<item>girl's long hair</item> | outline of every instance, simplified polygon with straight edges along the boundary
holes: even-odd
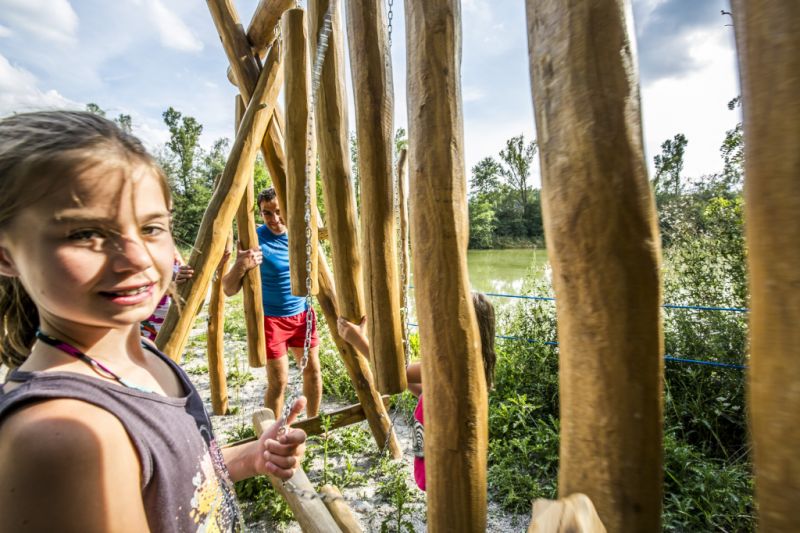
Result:
[[[160,179],[167,205],[171,206],[170,192],[164,173],[137,138],[118,127],[115,123],[93,113],[77,111],[44,111],[18,114],[0,119],[0,234],[7,230],[16,215],[23,209],[43,199],[49,192],[61,187],[93,165],[112,163],[130,167],[143,164],[151,168]],[[39,316],[33,301],[18,278],[0,276],[0,362],[14,369],[22,364],[30,353],[39,323]]]

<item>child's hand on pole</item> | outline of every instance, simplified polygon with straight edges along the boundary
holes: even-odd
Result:
[[[283,480],[287,480],[292,477],[296,468],[300,465],[305,449],[306,434],[302,429],[291,429],[290,425],[304,409],[306,404],[306,397],[300,396],[293,404],[285,424],[285,431],[281,432],[281,420],[277,421],[264,432],[259,439],[258,456],[256,460],[256,473],[261,474],[271,474]]]

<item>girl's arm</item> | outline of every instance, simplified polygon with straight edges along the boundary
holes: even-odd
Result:
[[[337,330],[340,336],[365,356],[369,356],[370,352],[369,342],[366,335],[366,315],[359,324],[355,324],[340,316],[337,321]]]
[[[279,423],[275,423],[263,433],[257,441],[222,449],[222,454],[231,478],[234,482],[256,475],[271,474],[281,479],[287,480],[292,477],[295,469],[300,463],[304,454],[306,435],[302,430],[288,427],[305,407],[306,399],[301,396],[294,403],[288,417],[287,428],[285,434],[279,435]]]
[[[408,365],[406,370],[407,376],[408,389],[414,396],[419,397],[422,393],[422,387],[421,362],[416,362]]]
[[[110,531],[128,532],[149,531],[141,494],[140,465],[138,455],[124,428],[116,418],[105,410],[78,400],[58,399],[45,401],[22,408],[4,420],[0,429],[0,503],[1,529],[9,531],[77,531],[92,533]]]
[[[258,248],[244,250],[237,243],[237,255],[234,264],[228,272],[223,276],[222,281],[223,292],[228,296],[233,296],[242,288],[243,278],[248,271],[260,265],[263,259],[261,249]]]

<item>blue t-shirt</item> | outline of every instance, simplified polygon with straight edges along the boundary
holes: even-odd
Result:
[[[263,308],[266,316],[284,317],[296,315],[306,310],[306,302],[305,298],[292,295],[288,251],[288,234],[275,235],[267,226],[261,225],[257,230],[259,245],[263,255],[263,260],[260,266]]]

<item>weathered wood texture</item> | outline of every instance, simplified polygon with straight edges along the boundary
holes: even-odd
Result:
[[[261,0],[256,8],[250,22],[246,33],[247,41],[251,48],[252,55],[264,59],[268,49],[277,37],[277,29],[281,18],[284,13],[295,6],[295,0]],[[228,66],[227,73],[228,80],[235,85],[237,84],[232,68]]]
[[[234,84],[246,91],[245,100],[249,102],[254,87],[253,83],[245,83],[243,88],[243,80],[257,79],[259,72],[259,68],[251,49],[250,44],[246,38],[239,38],[243,31],[238,15],[231,0],[207,0],[208,6],[231,66]]]
[[[385,394],[401,393],[407,386],[402,342],[393,207],[393,102],[392,79],[387,31],[387,21],[383,0],[348,0],[347,23],[350,60],[356,111],[356,125],[359,159],[359,174],[361,182],[361,217],[365,299],[371,357],[379,390]]]
[[[266,366],[266,346],[265,339],[260,269],[255,268],[248,271],[245,275],[242,282],[244,312],[247,340],[249,365],[254,368]],[[239,238],[239,246],[243,249],[257,248],[259,246],[253,209],[254,203],[254,187],[253,176],[254,164],[244,170],[250,178],[247,182],[246,190],[236,214],[236,220]],[[241,118],[244,113],[245,106],[238,94],[235,98],[235,128],[238,134]]]
[[[755,486],[760,531],[783,533],[800,531],[800,344],[800,180],[800,3],[794,0],[734,0],[732,4],[735,21],[743,106],[745,145],[745,208],[750,294],[749,410],[753,443]]]
[[[350,162],[347,100],[345,91],[343,37],[341,26],[341,8],[336,5],[328,47],[321,73],[321,78],[316,100],[315,121],[320,164],[326,208],[326,227],[329,233],[333,271],[338,294],[338,305],[341,316],[357,324],[365,315],[358,227]],[[309,0],[310,36],[312,54],[317,48],[318,35],[331,0]]]
[[[277,47],[273,47],[253,93],[253,97],[245,113],[240,131],[250,133],[237,135],[218,187],[213,194],[202,220],[189,262],[194,269],[194,277],[178,287],[178,294],[184,302],[183,312],[179,313],[175,304],[171,306],[156,340],[157,345],[175,361],[179,361],[196,314],[204,300],[214,271],[222,255],[226,238],[248,181],[252,179],[252,173],[247,173],[262,141],[273,111],[281,83],[282,72]]]
[[[388,445],[392,456],[396,459],[403,455],[385,408],[380,400],[380,394],[374,384],[368,361],[339,337],[335,327],[329,329],[349,374],[359,400],[364,408],[372,434],[380,448]],[[276,189],[281,210],[286,212],[286,165],[283,147],[283,117],[279,107],[272,109],[273,115],[261,145],[262,153]],[[333,280],[323,256],[319,262],[320,291],[317,297],[328,324],[335,324],[338,316]],[[237,17],[232,5],[226,3],[225,8],[214,12],[220,20],[219,25],[230,26]],[[249,98],[251,87],[255,85],[256,79],[244,77],[245,83],[239,88],[241,96]],[[237,33],[231,31],[231,37],[240,41],[247,41],[243,31],[240,27]],[[231,58],[231,49],[226,48],[226,54]],[[265,68],[269,65],[270,52]]]
[[[409,341],[408,336],[409,331],[406,325],[408,321],[408,294],[410,283],[410,254],[408,220],[408,210],[407,165],[407,149],[402,149],[399,153],[397,163],[397,188],[396,193],[398,197],[396,201],[399,209],[399,242],[398,257],[399,285],[401,308],[405,307],[405,315],[401,312],[402,339],[404,348],[404,356],[408,353],[406,346]]]
[[[662,476],[662,403],[663,347],[660,314],[660,241],[643,151],[636,59],[625,2],[618,0],[527,0],[530,66],[542,175],[543,213],[548,252],[553,268],[553,284],[557,298],[558,334],[560,346],[560,400],[561,428],[559,490],[562,496],[577,492],[588,494],[609,531],[644,532],[660,531]]]
[[[329,327],[330,335],[338,349],[343,362],[347,370],[360,403],[364,409],[370,429],[378,447],[382,449],[387,445],[394,459],[402,458],[402,450],[393,429],[385,407],[381,401],[381,395],[377,388],[367,359],[339,336],[335,327]],[[276,109],[275,114],[277,120],[272,121],[262,147],[262,152],[274,184],[280,206],[285,205],[286,180],[282,146],[282,134],[280,130],[280,112]],[[330,325],[335,324],[338,317],[337,297],[333,280],[323,253],[318,262],[319,270],[318,277],[320,288],[317,298],[326,321]]]
[[[293,427],[303,429],[308,436],[319,435],[325,432],[322,421],[323,416],[330,419],[329,431],[344,427],[363,421],[366,417],[363,406],[360,403],[334,411],[323,413],[316,417],[300,420],[294,423]],[[389,407],[390,396],[385,395],[381,397],[384,407]]]
[[[461,27],[459,0],[406,0],[406,8],[411,227],[413,232],[415,289],[422,358],[423,383],[434,385],[425,388],[425,458],[429,532],[484,532],[486,528],[487,397],[478,329],[471,297],[466,258],[468,241],[467,186],[464,164],[462,107],[460,85]]]
[[[208,308],[207,329],[207,352],[210,388],[212,410],[215,415],[225,415],[228,411],[228,399],[224,353],[224,319],[225,297],[221,281],[229,265],[221,263],[217,269],[212,283],[211,292]],[[232,247],[232,234],[228,233],[225,249],[229,251]]]
[[[311,85],[307,30],[304,9],[290,9],[283,19],[283,37],[286,49],[285,54],[286,67],[285,94],[287,120],[285,141],[287,180],[287,211],[283,213],[289,237],[289,258],[292,295],[307,296],[307,277],[310,282],[311,294],[318,293],[317,266],[316,168],[315,144],[314,135],[308,132],[311,101]],[[310,202],[310,219],[305,221],[306,201]],[[306,179],[312,180],[308,189],[308,199],[306,195]],[[310,163],[312,169],[307,177],[306,170]]]
[[[586,495],[578,493],[558,500],[537,499],[533,504],[532,517],[527,533],[606,533],[606,529],[602,523],[591,501]]]
[[[334,499],[325,503],[326,506],[339,527],[345,533],[361,533],[363,531],[351,510],[342,498],[342,494],[337,487],[330,485],[325,485],[320,489],[320,493],[327,495]]]
[[[286,501],[291,509],[294,516],[304,533],[325,533],[340,532],[341,530],[323,502],[317,498],[311,498],[307,499],[287,490],[282,481],[270,474],[268,478],[275,489]],[[273,412],[268,409],[261,409],[252,414],[256,434],[261,435],[275,420]],[[302,468],[298,467],[289,481],[300,490],[314,492],[314,488]]]

